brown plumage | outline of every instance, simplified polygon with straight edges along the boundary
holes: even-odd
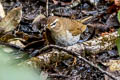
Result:
[[[86,29],[86,25],[82,24],[80,21],[68,19],[69,18],[65,18],[54,16],[50,16],[47,21],[47,28],[50,32],[52,34],[47,34],[47,36],[51,36],[55,43],[59,45],[65,46],[69,46],[74,44],[78,42],[80,38],[80,34],[84,32]]]

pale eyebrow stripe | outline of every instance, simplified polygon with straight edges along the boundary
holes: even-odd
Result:
[[[49,24],[52,25],[58,21],[59,21],[59,19],[55,19],[53,23]]]
[[[54,25],[52,26],[50,27],[53,28],[56,26]]]

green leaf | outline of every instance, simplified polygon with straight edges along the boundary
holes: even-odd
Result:
[[[8,64],[9,62],[13,62],[10,64],[14,64],[15,65],[20,63],[28,59],[29,59],[29,55],[26,53],[22,51],[20,51],[16,49],[6,45],[0,44],[0,61],[1,63],[1,58],[2,60],[4,59],[6,59],[3,61],[7,61],[3,63]],[[7,58],[4,58],[3,59],[2,58],[1,55],[7,56]]]
[[[38,71],[28,66],[22,65],[18,65],[21,63],[15,63],[16,61],[16,59],[20,58],[18,59],[22,58],[22,54],[27,54],[23,52],[21,53],[20,51],[20,54],[18,50],[5,45],[1,45],[0,43],[0,80],[47,80],[48,75],[49,74],[45,73],[42,72],[40,76],[40,72],[39,74]]]
[[[117,17],[120,24],[120,9],[117,14]]]
[[[116,41],[116,44],[118,49],[119,57],[120,55],[120,39],[119,37]]]
[[[118,30],[118,34],[120,35],[120,27]]]

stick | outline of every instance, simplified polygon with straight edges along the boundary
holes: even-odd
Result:
[[[48,45],[44,47],[45,48],[40,49],[39,53],[43,53],[42,52],[51,48],[52,48],[64,51],[71,55],[80,59],[88,64],[93,67],[97,69],[102,72],[102,73],[107,75],[108,76],[112,79],[115,80],[119,80],[117,78],[110,73],[106,71],[94,64],[83,57],[79,55],[78,54],[77,52],[73,52],[69,50],[65,49],[62,47],[55,45]]]
[[[48,18],[48,8],[49,0],[46,0],[46,15]]]

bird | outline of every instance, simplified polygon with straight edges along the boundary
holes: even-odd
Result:
[[[46,31],[46,37],[48,40],[49,41],[53,41],[53,43],[57,44],[55,45],[66,46],[70,46],[76,44],[80,39],[80,35],[86,30],[87,26],[88,25],[83,24],[82,21],[75,20],[67,18],[60,17],[56,16],[51,16],[47,18]]]

